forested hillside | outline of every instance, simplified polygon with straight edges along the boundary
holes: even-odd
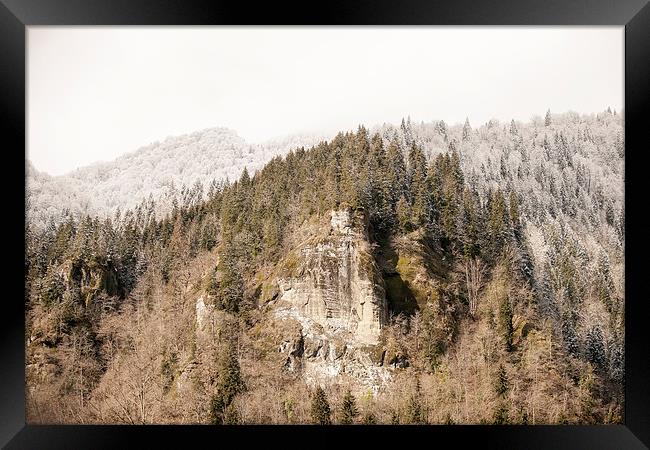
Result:
[[[28,423],[155,423],[610,423],[623,421],[623,251],[623,140],[622,115],[607,111],[596,115],[552,114],[523,123],[447,126],[443,121],[356,129],[309,148],[300,147],[275,157],[253,174],[245,169],[238,179],[187,189],[162,218],[153,199],[111,217],[73,216],[41,228],[26,220],[26,280]]]
[[[312,145],[325,137],[308,134],[295,134],[258,144],[249,144],[233,131],[226,128],[211,128],[180,136],[169,137],[161,142],[154,142],[135,151],[110,162],[103,162],[80,168],[65,175],[55,177],[39,172],[28,161],[26,177],[29,219],[34,227],[45,227],[51,220],[58,224],[69,214],[78,219],[84,215],[111,217],[119,210],[135,209],[138,205],[155,202],[156,212],[161,217],[170,211],[174,202],[180,202],[190,189],[196,189],[204,199],[217,182],[227,179],[233,180],[238,178],[245,167],[252,171],[260,168],[273,157],[301,145]]]

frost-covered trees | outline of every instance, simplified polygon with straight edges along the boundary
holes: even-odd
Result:
[[[439,412],[430,405],[431,377],[459,376],[439,385],[472,403],[484,399],[482,420],[502,423],[529,420],[577,420],[577,410],[602,409],[606,388],[617,400],[624,374],[622,256],[624,209],[622,198],[621,125],[616,115],[585,116],[554,114],[551,121],[500,123],[493,121],[464,133],[462,124],[404,122],[403,128],[357,129],[307,149],[300,147],[272,159],[260,171],[244,170],[234,181],[169,185],[176,192],[166,213],[160,213],[155,195],[104,220],[70,214],[43,229],[28,227],[25,268],[32,356],[67,349],[67,342],[80,342],[90,362],[82,376],[69,366],[66,370],[85,405],[96,377],[108,370],[108,387],[118,379],[105,364],[113,355],[130,352],[131,337],[110,321],[131,317],[130,325],[151,324],[150,348],[162,349],[143,371],[147,383],[143,417],[174,415],[168,402],[192,374],[204,348],[222,349],[226,327],[219,329],[219,320],[233,325],[244,351],[224,354],[224,359],[205,357],[197,366],[223,367],[203,375],[190,403],[198,409],[183,416],[222,423],[237,423],[265,413],[254,413],[238,400],[248,395],[236,388],[239,359],[245,372],[264,351],[253,342],[268,316],[255,304],[276,294],[265,283],[311,226],[326,221],[332,208],[355,208],[369,220],[368,236],[381,267],[404,276],[402,293],[417,297],[389,329],[405,328],[391,335],[390,370],[422,375],[421,397],[408,386],[385,412],[371,411],[365,400],[360,405],[365,421],[390,421],[390,410],[401,423],[468,420],[455,405]],[[567,404],[540,413],[540,398],[558,400],[547,386],[559,387],[566,373],[579,373],[586,379],[580,387],[567,383]],[[335,419],[347,423],[358,419],[355,398],[327,388],[337,405]],[[210,311],[210,339],[197,343],[195,289],[202,290],[205,309]],[[332,422],[327,396],[322,392],[313,394],[316,423]],[[479,396],[462,374],[484,370],[486,383]],[[310,420],[309,397],[305,394],[300,411],[305,422]],[[517,400],[515,392],[531,393],[530,409]],[[178,321],[187,327],[162,344]],[[245,398],[250,402],[263,402],[259,391]],[[296,396],[271,402],[280,406],[296,401]],[[592,385],[584,373],[584,367],[594,367]],[[395,263],[378,259],[395,251]],[[493,376],[508,388],[492,388]],[[422,265],[409,257],[426,255]],[[152,356],[138,348],[139,359]],[[521,380],[535,380],[536,390]],[[467,355],[481,363],[472,366]],[[113,398],[103,390],[107,403]],[[169,410],[155,409],[164,403]]]

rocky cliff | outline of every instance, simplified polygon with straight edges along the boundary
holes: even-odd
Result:
[[[386,322],[386,301],[382,277],[370,251],[364,213],[343,210],[331,212],[330,228],[328,235],[307,244],[296,250],[297,260],[289,273],[278,279],[279,291],[279,303],[291,306],[301,316],[310,319],[332,333],[346,335],[348,339],[361,344],[372,345],[377,344],[382,327]]]
[[[272,311],[275,317],[290,325],[291,332],[286,335],[278,350],[287,355],[284,366],[287,371],[300,373],[309,384],[326,383],[330,378],[346,376],[377,392],[390,378],[390,372],[383,366],[380,334],[387,321],[387,307],[383,278],[372,254],[367,232],[367,222],[363,211],[337,210],[331,212],[328,226],[299,246],[282,263],[280,273],[275,280],[277,291]]]

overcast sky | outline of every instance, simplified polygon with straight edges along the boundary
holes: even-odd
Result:
[[[295,132],[345,130],[387,122],[397,123],[406,115],[417,121],[445,120],[449,125],[468,118],[476,126],[492,118],[526,120],[547,110],[591,112],[623,107],[623,27],[442,27],[302,28],[176,27],[28,27],[28,157],[39,170],[58,175],[99,160],[106,161],[165,137],[217,126],[230,127],[251,143]]]

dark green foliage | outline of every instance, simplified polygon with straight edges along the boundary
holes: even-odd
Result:
[[[509,383],[506,371],[503,365],[500,364],[495,376],[494,385],[494,389],[497,396],[504,397],[509,389]]]
[[[525,407],[520,407],[520,424],[524,425],[528,425],[529,423],[529,421],[527,409],[523,408]]]
[[[319,386],[318,386],[312,398],[311,407],[311,416],[313,424],[326,425],[331,425],[331,412],[329,404],[325,393],[323,389]]]
[[[411,211],[409,204],[405,197],[402,195],[397,203],[396,208],[397,219],[400,232],[407,233],[413,230],[413,225]]]
[[[243,279],[238,271],[234,268],[232,264],[224,263],[223,269],[220,273],[221,276],[219,281],[215,281],[211,286],[211,292],[215,295],[214,304],[217,309],[226,311],[233,314],[237,313],[243,300],[243,294],[244,288]]]
[[[343,399],[341,410],[341,415],[340,424],[353,424],[356,417],[360,414],[357,408],[355,399],[351,392],[348,390],[345,395]]]
[[[245,390],[245,385],[241,376],[239,364],[236,353],[236,350],[233,344],[228,344],[226,348],[218,357],[217,365],[218,367],[218,373],[214,388],[214,393],[211,400],[210,416],[212,424],[220,424],[225,423],[228,409],[236,395]]]
[[[230,404],[226,409],[224,414],[223,421],[223,425],[236,425],[240,423],[240,419],[239,414],[237,410],[234,405],[235,404]]]
[[[618,333],[615,333],[612,337],[609,344],[609,374],[612,380],[618,383],[622,383],[624,379],[625,373],[624,346],[624,341]]]
[[[561,327],[563,341],[566,349],[571,355],[577,356],[579,353],[579,343],[577,335],[575,329],[575,325],[577,318],[575,312],[567,312],[563,315]]]
[[[504,400],[498,403],[494,413],[493,420],[493,424],[498,425],[510,424],[509,413],[509,409]]]
[[[587,333],[585,347],[586,359],[593,364],[595,368],[600,369],[605,368],[607,362],[606,357],[604,339],[602,331],[598,325],[594,325],[589,329]]]
[[[65,282],[62,275],[54,270],[50,270],[46,276],[41,280],[40,299],[46,306],[61,302],[66,289]]]
[[[411,208],[410,210],[411,220],[414,225],[418,227],[422,226],[428,223],[430,210],[430,190],[427,184],[427,165],[425,155],[420,147],[413,145],[409,152],[409,166],[408,177],[410,189],[409,194]]]
[[[161,375],[163,386],[163,392],[166,393],[170,390],[172,384],[175,377],[176,372],[178,363],[178,358],[175,352],[165,352],[161,365]]]
[[[390,194],[389,201],[392,208],[396,208],[398,202],[402,196],[406,196],[406,169],[403,152],[398,143],[397,140],[392,140],[387,149],[386,158],[387,162],[386,167],[386,178],[388,186],[390,186]]]
[[[498,190],[495,192],[491,192],[488,201],[487,235],[489,244],[488,254],[494,261],[499,255],[501,250],[506,242],[510,231],[508,209],[502,191]]]
[[[363,424],[366,425],[372,425],[376,424],[376,419],[375,415],[371,412],[367,412],[369,413],[364,414],[362,421]]]

